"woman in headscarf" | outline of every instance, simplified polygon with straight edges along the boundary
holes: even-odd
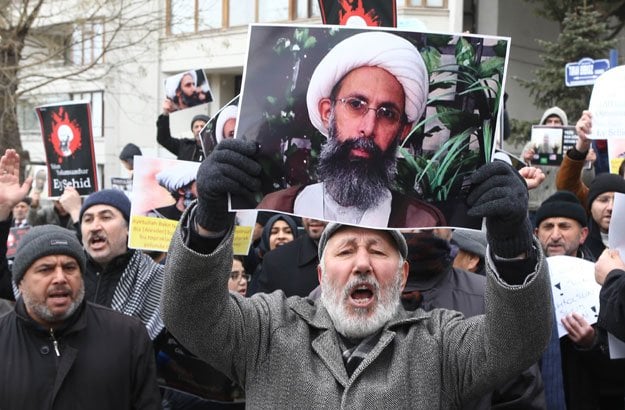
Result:
[[[278,214],[271,217],[264,226],[259,245],[257,248],[257,254],[259,261],[248,287],[248,296],[256,293],[258,286],[258,279],[262,266],[262,259],[266,253],[295,239],[298,235],[298,229],[297,224],[291,216],[283,214]]]

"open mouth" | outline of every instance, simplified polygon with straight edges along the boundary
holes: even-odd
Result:
[[[95,248],[96,248],[100,247],[104,245],[106,241],[106,238],[100,235],[93,235],[89,240],[89,245]]]
[[[349,295],[350,299],[352,303],[358,306],[366,306],[373,302],[375,293],[372,285],[368,284],[360,284],[355,286]]]
[[[63,303],[70,298],[70,292],[68,291],[54,291],[48,294],[48,299],[56,303]]]

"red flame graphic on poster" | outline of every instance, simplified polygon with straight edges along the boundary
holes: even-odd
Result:
[[[382,22],[375,9],[372,9],[365,13],[362,0],[340,0],[339,4],[342,10],[339,13],[339,25],[364,26],[381,26]]]
[[[68,113],[60,106],[58,112],[52,112],[52,131],[50,136],[50,140],[55,151],[59,157],[59,163],[62,163],[64,157],[68,157],[81,147],[82,138],[81,137],[81,129],[76,120],[70,120]]]

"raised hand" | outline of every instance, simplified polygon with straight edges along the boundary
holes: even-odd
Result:
[[[528,192],[526,183],[518,172],[504,161],[495,161],[483,165],[472,175],[471,180],[473,186],[467,200],[469,206],[468,215],[486,217],[486,225],[488,242],[495,255],[505,258],[512,258],[520,256],[532,248],[532,227],[527,214],[528,210]]]
[[[20,185],[20,158],[16,151],[12,149],[7,149],[2,157],[0,157],[0,220],[4,220],[8,219],[14,206],[27,195],[32,184],[32,177],[29,177]]]
[[[261,171],[261,165],[254,159],[257,149],[255,142],[236,139],[226,139],[219,143],[210,155],[203,161],[198,170],[197,177],[198,205],[196,209],[195,222],[202,228],[210,232],[221,232],[227,229],[233,222],[233,216],[228,213],[228,194],[252,200],[256,192],[260,191],[261,183],[259,176]]]

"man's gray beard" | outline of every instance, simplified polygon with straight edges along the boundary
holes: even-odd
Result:
[[[79,292],[64,314],[55,316],[45,304],[46,303],[40,303],[25,287],[22,291],[21,294],[28,311],[33,312],[34,315],[41,320],[47,323],[54,323],[62,321],[68,318],[78,309],[84,298],[85,293],[84,282],[80,288]]]
[[[338,134],[333,108],[332,110],[329,123],[327,142],[321,148],[317,172],[320,181],[323,181],[326,189],[335,202],[344,207],[355,207],[361,210],[366,210],[376,206],[393,184],[397,172],[396,165],[396,153],[399,139],[397,135],[384,153],[370,137],[349,138],[341,143],[338,139]],[[370,158],[355,159],[350,157],[350,151],[354,148],[360,148],[365,150],[370,154]]]
[[[322,268],[321,294],[320,301],[327,311],[337,332],[347,338],[358,339],[364,338],[378,331],[394,317],[400,305],[401,287],[402,278],[398,270],[395,282],[386,288],[381,289],[376,279],[370,274],[356,276],[350,279],[343,289],[336,288],[329,280],[325,272],[325,268]],[[366,282],[373,286],[378,299],[371,314],[364,308],[355,308],[351,314],[347,309],[345,304],[355,284]]]

